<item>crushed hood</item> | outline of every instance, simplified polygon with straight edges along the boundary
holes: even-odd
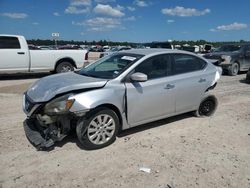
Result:
[[[70,72],[71,73],[64,73],[48,76],[41,79],[37,81],[32,85],[30,87],[27,91],[27,94],[30,99],[34,102],[46,102],[48,101],[57,95],[60,94],[78,90],[83,89],[99,88],[104,86],[107,82],[108,80],[104,79],[89,77]]]

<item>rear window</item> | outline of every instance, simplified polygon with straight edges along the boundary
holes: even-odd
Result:
[[[20,49],[20,45],[19,41],[17,37],[0,37],[0,49]]]
[[[191,55],[183,54],[175,54],[174,56],[174,60],[173,73],[174,75],[179,74],[191,72],[201,70],[205,68],[206,64],[207,63],[203,60],[197,57]]]

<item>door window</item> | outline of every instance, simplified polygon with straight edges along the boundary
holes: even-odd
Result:
[[[157,55],[159,56],[152,57],[146,60],[140,64],[135,68],[135,72],[140,72],[146,74],[148,77],[148,79],[154,79],[164,77],[170,75],[171,66],[170,57],[169,55]]]
[[[191,72],[201,70],[206,67],[206,62],[203,60],[197,57],[191,55],[183,54],[176,54],[172,57],[174,57],[173,72],[174,75],[179,74]]]
[[[20,49],[20,45],[19,41],[17,37],[0,37],[0,49]]]

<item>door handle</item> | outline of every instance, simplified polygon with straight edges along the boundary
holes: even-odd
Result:
[[[199,83],[206,82],[206,79],[204,78],[200,78]]]
[[[22,55],[26,54],[24,53],[26,52],[17,52],[17,54]]]
[[[176,86],[172,84],[167,84],[164,89],[172,89]]]

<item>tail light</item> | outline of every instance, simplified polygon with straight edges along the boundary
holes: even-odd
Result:
[[[85,60],[88,60],[88,54],[90,52],[85,53]]]

